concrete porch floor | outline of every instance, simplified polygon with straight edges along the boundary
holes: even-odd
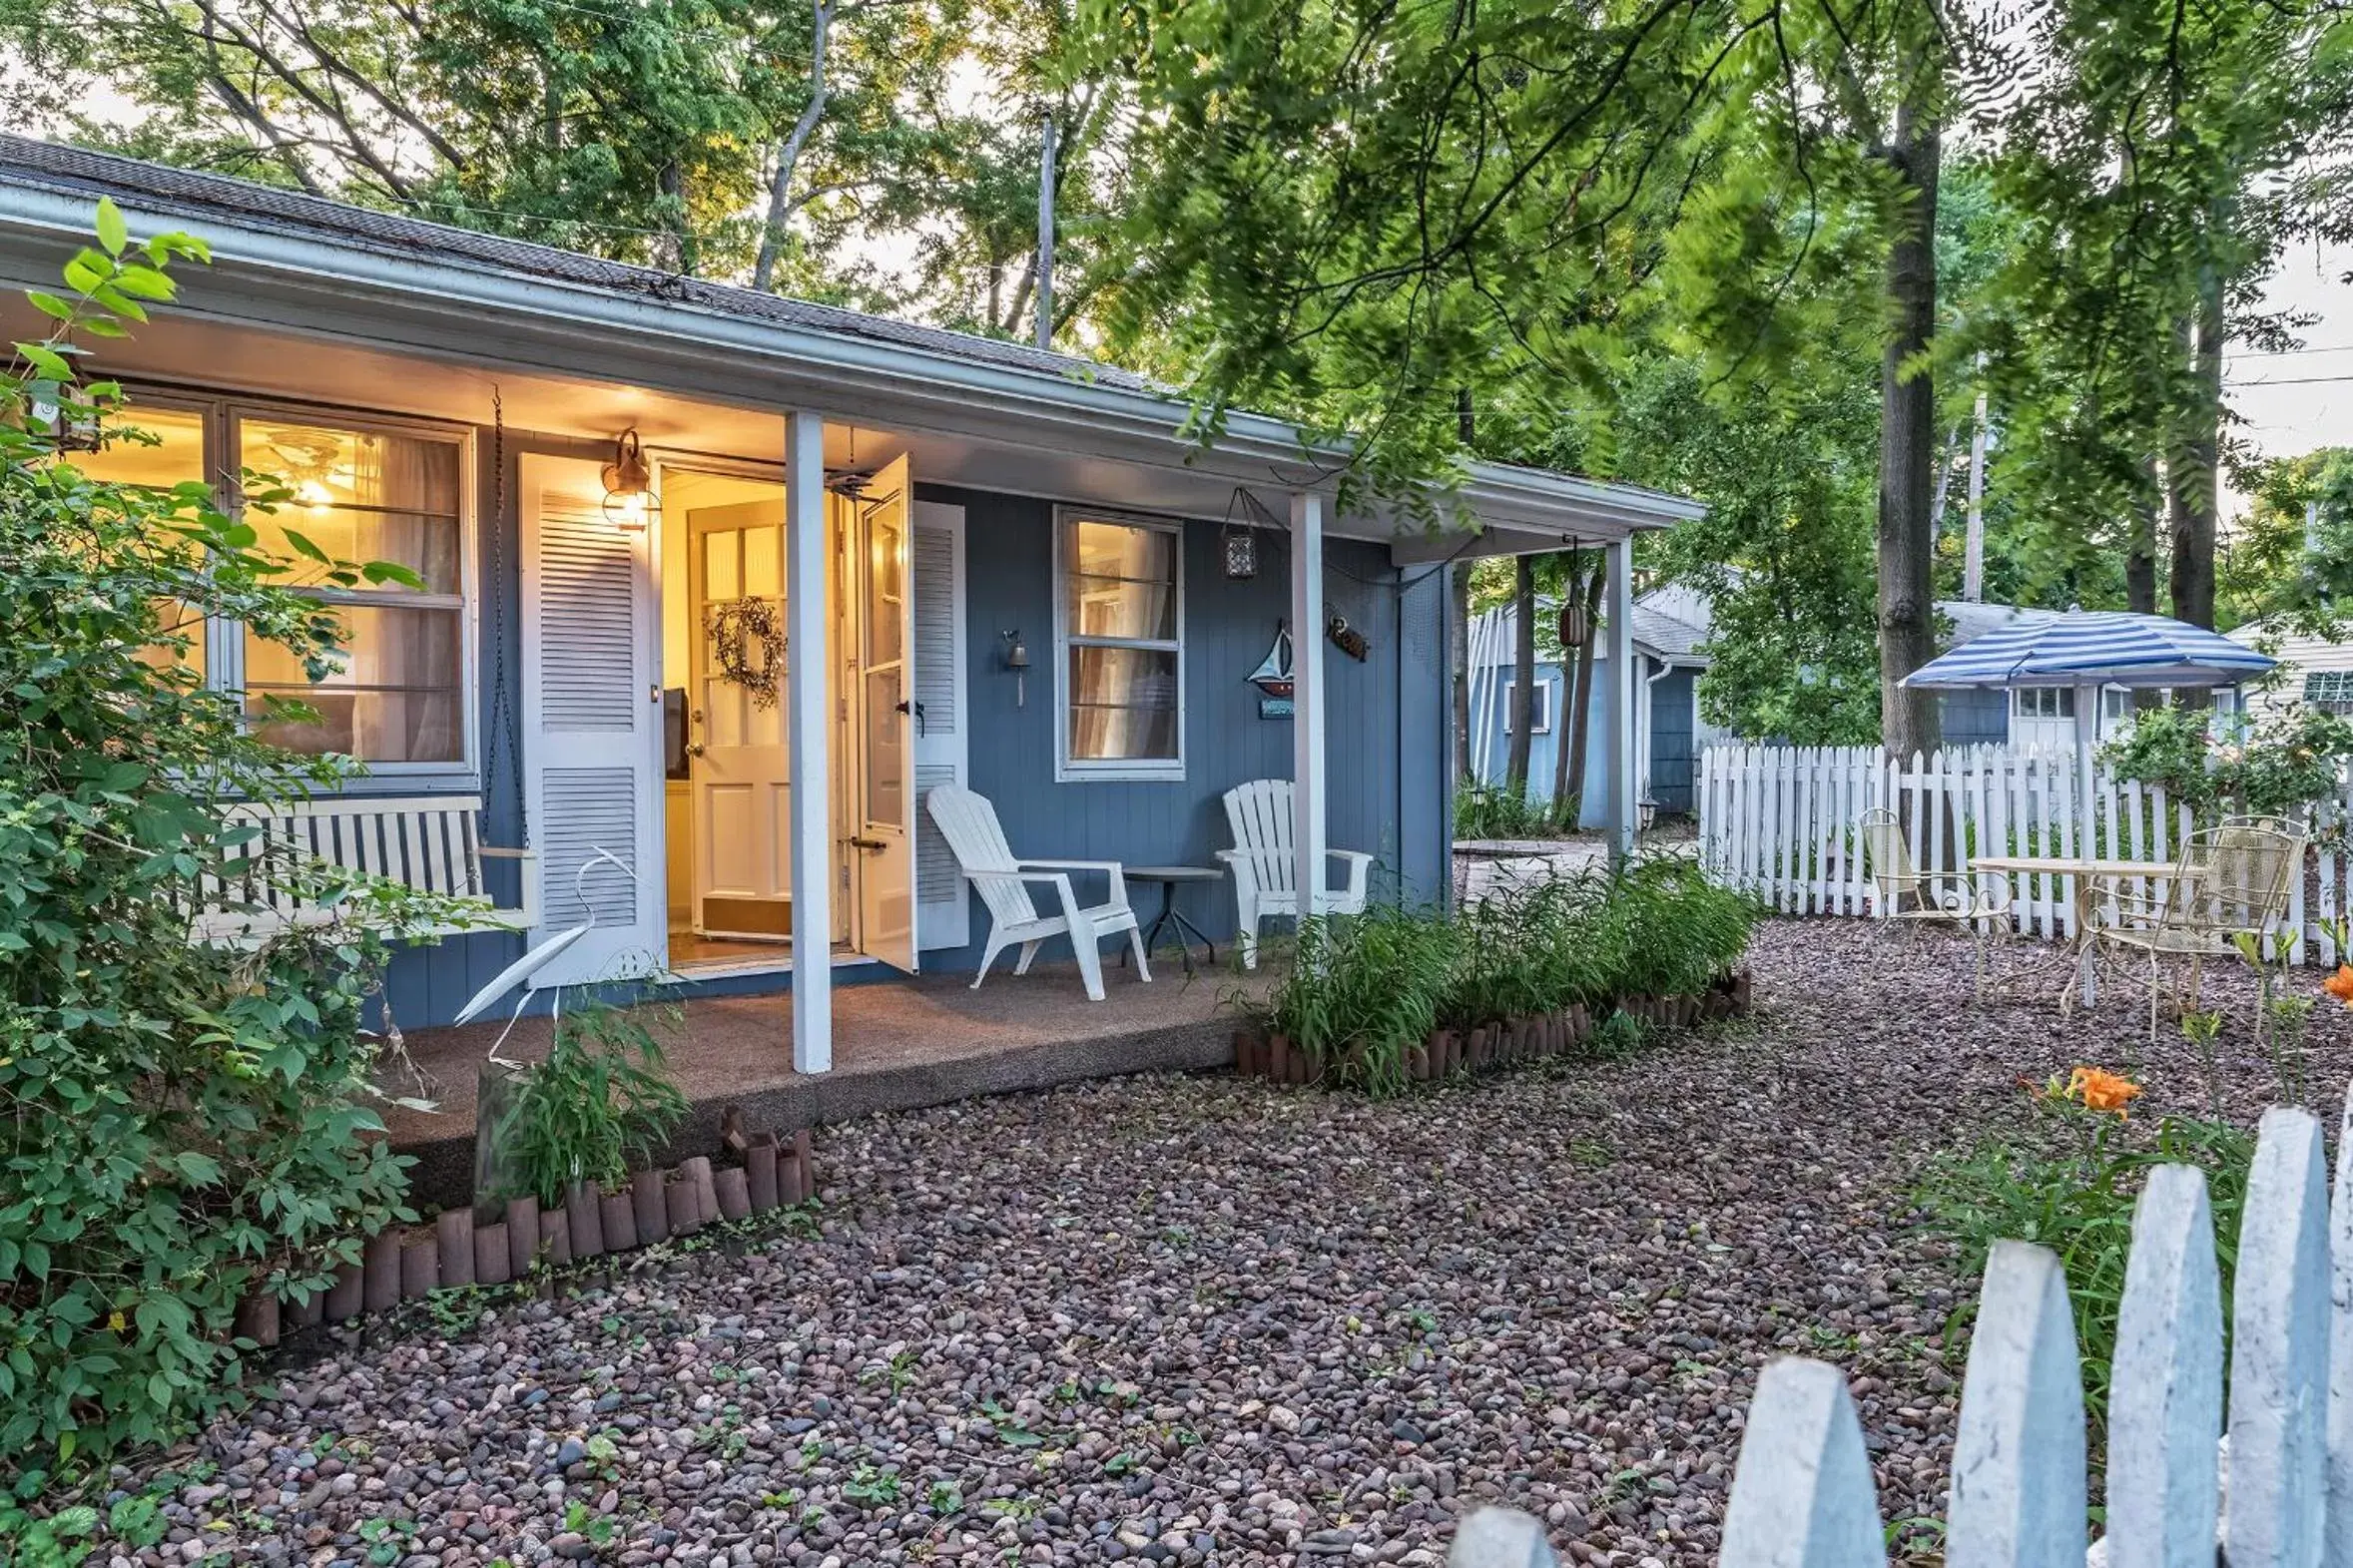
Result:
[[[1188,978],[1170,951],[1147,985],[1106,957],[1104,1002],[1087,1000],[1075,964],[1041,964],[1020,978],[999,969],[976,991],[964,971],[836,986],[833,1072],[806,1076],[791,1067],[791,995],[705,998],[674,1005],[669,1024],[657,1026],[672,1076],[695,1107],[673,1142],[672,1159],[713,1150],[725,1107],[741,1106],[751,1128],[799,1129],[864,1115],[1136,1071],[1207,1068],[1229,1064],[1239,1015],[1228,1003],[1244,990],[1264,987],[1266,970],[1245,978],[1220,968]],[[384,1108],[392,1146],[418,1160],[411,1174],[411,1206],[453,1207],[470,1200],[476,1073],[501,1023],[408,1033],[406,1053],[426,1082],[419,1088],[398,1070],[386,1075],[385,1092],[433,1099],[437,1112]],[[542,1057],[552,1036],[549,1019],[518,1022],[501,1055],[522,1062]]]

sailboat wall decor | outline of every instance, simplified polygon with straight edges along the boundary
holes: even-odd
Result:
[[[1286,625],[1279,622],[1274,640],[1266,656],[1247,679],[1260,690],[1259,713],[1262,719],[1291,719],[1295,716],[1293,654],[1293,641]]]

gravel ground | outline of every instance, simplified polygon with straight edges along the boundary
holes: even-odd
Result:
[[[558,1303],[482,1297],[288,1353],[269,1400],[178,1451],[117,1474],[124,1489],[162,1488],[172,1536],[138,1561],[446,1564],[575,1559],[622,1563],[1439,1563],[1458,1512],[1490,1500],[1530,1509],[1572,1560],[1630,1566],[1711,1562],[1750,1389],[1765,1357],[1795,1351],[1833,1357],[1851,1371],[1891,1520],[1940,1514],[1964,1344],[1945,1344],[1946,1321],[1970,1291],[1944,1249],[1912,1229],[1904,1195],[1922,1157],[2018,1117],[2019,1085],[2084,1061],[2144,1066],[2150,1110],[2194,1108],[2200,1093],[2177,1044],[2151,1053],[2128,985],[2098,1014],[2061,1023],[2051,1006],[2061,962],[2047,946],[2000,949],[1996,999],[1973,1011],[1967,942],[1881,933],[1859,922],[1777,922],[1759,938],[1756,1018],[1614,1065],[1549,1066],[1384,1106],[1222,1077],[1127,1079],[873,1120],[820,1135],[831,1183],[820,1235],[675,1256]],[[2318,1084],[2353,1074],[2347,1015],[2325,1001],[2314,1019]],[[2266,1063],[2230,1064],[2233,1111],[2250,1116],[2271,1090]]]

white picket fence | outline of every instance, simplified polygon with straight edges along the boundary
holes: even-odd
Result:
[[[2231,1568],[2340,1568],[2353,1562],[2353,1094],[2338,1142],[2333,1209],[2320,1120],[2302,1109],[2271,1109],[2263,1119],[2237,1240],[2226,1405],[2221,1298],[2213,1223],[2203,1172],[2187,1165],[2156,1168],[2137,1202],[2111,1377],[2102,1541],[2087,1548],[2086,1425],[2074,1329],[2060,1260],[2044,1247],[2004,1241],[1990,1257],[1966,1370],[1945,1525],[1946,1568],[2215,1568],[2218,1540]],[[1842,1370],[1820,1361],[1792,1357],[1767,1364],[1751,1404],[1723,1528],[1718,1568],[1886,1568],[1886,1546],[1864,1434]],[[1548,1568],[1556,1559],[1533,1518],[1491,1509],[1467,1521],[1449,1558],[1453,1568]]]
[[[1718,746],[1702,750],[1696,785],[1701,861],[1713,878],[1752,892],[1774,909],[1791,914],[1876,916],[1857,826],[1865,811],[1885,806],[1907,822],[1914,862],[1929,873],[1962,869],[1977,855],[2078,855],[2171,865],[2192,822],[2188,806],[2166,800],[2164,789],[2117,778],[2094,764],[2094,819],[2087,832],[2074,755],[1987,746],[1946,749],[1901,763],[1872,748]],[[2305,962],[2334,965],[2339,958],[2329,925],[2348,905],[2348,862],[2326,830],[2353,808],[2353,791],[2314,812],[2316,853],[2292,887],[2288,926],[2304,933],[2296,955]],[[2076,918],[2067,878],[2044,874],[2010,875],[2010,923],[2018,935],[2073,937]],[[1951,824],[1949,834],[1928,829],[1939,821]]]

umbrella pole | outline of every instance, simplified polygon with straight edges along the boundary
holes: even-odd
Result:
[[[2097,683],[2076,686],[2074,726],[2079,806],[2076,857],[2085,862],[2097,859],[2096,794],[2093,778],[2093,761],[2102,689]],[[2095,1003],[2094,948],[2088,927],[2091,916],[2088,876],[2079,872],[2075,895],[2081,1002],[2087,1010]]]

